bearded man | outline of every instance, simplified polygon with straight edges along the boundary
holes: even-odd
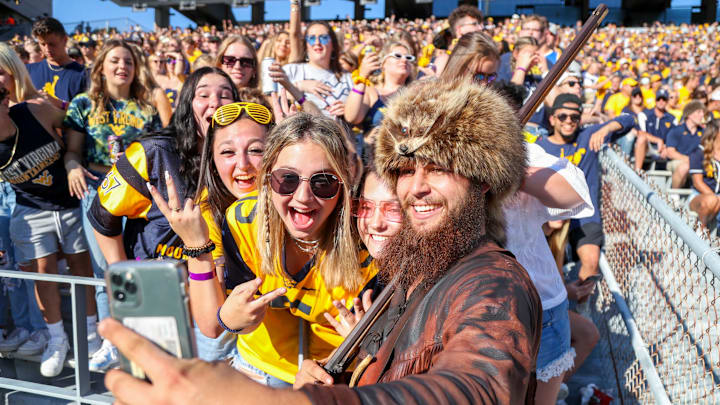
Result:
[[[195,360],[179,360],[162,353],[145,340],[111,320],[103,324],[100,331],[149,374],[152,385],[115,370],[107,375],[106,384],[122,403],[224,403],[233,398],[243,398],[243,403],[332,404],[475,404],[484,403],[517,404],[534,402],[534,372],[541,331],[541,303],[528,275],[511,254],[500,247],[505,239],[502,201],[522,183],[526,168],[526,152],[520,127],[514,113],[501,96],[486,87],[428,81],[417,83],[396,96],[388,109],[376,142],[376,166],[379,175],[396,191],[405,211],[405,228],[391,240],[379,261],[385,281],[401,276],[388,310],[381,316],[363,342],[360,358],[370,354],[373,360],[360,376],[358,386],[331,385],[332,379],[313,361],[304,362],[296,380],[317,383],[304,385],[296,391],[279,390],[259,385],[221,363],[210,364]]]

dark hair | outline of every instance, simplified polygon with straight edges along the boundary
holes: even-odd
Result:
[[[318,25],[322,25],[327,29],[330,36],[333,49],[332,49],[331,53],[329,69],[330,70],[337,75],[339,75],[343,72],[341,67],[339,63],[339,56],[341,51],[339,42],[337,36],[331,26],[327,22],[323,21],[314,21],[308,25],[305,34],[307,37],[307,33],[312,26]],[[306,55],[307,53],[307,41],[305,39],[305,43]]]
[[[464,17],[468,16],[474,18],[479,22],[482,22],[483,16],[481,11],[476,7],[467,4],[463,4],[458,7],[452,11],[448,18],[452,36],[455,37],[455,26],[458,20]]]
[[[214,220],[217,225],[221,225],[227,208],[237,199],[224,185],[215,166],[213,158],[213,150],[215,134],[223,126],[218,126],[209,128],[203,143],[200,167],[200,176],[195,197],[199,201],[204,190],[207,189],[207,198],[200,202],[204,209],[209,208]],[[244,88],[239,90],[239,100],[246,102],[250,102],[260,104],[272,111],[272,107],[263,94],[261,90],[254,88]],[[269,134],[275,123],[275,116],[268,125],[258,124],[266,128],[266,135]],[[251,119],[244,109],[236,121],[245,118]]]
[[[41,38],[51,34],[57,34],[61,36],[65,36],[67,35],[63,25],[56,19],[50,17],[47,17],[36,20],[33,24],[32,29],[32,36],[36,38]]]
[[[201,157],[198,153],[199,140],[198,136],[199,128],[194,116],[193,101],[197,85],[201,78],[208,74],[217,74],[222,76],[229,82],[234,101],[239,100],[238,92],[231,79],[224,71],[215,67],[202,67],[189,75],[184,83],[177,100],[177,106],[168,127],[148,135],[148,137],[156,135],[175,137],[177,150],[182,163],[179,170],[182,179],[186,185],[187,197],[194,195],[197,189],[201,170]]]

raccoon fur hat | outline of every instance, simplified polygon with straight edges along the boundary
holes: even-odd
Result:
[[[375,142],[375,164],[379,175],[395,188],[399,170],[415,164],[415,159],[425,163],[433,163],[460,175],[479,185],[486,184],[489,188],[486,194],[487,214],[486,234],[501,245],[505,243],[505,223],[501,202],[522,184],[527,168],[525,142],[521,126],[516,114],[503,97],[489,87],[459,82],[449,82],[430,80],[413,83],[393,97],[386,111]]]

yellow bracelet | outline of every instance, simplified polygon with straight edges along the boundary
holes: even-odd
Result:
[[[353,82],[355,85],[360,84],[365,84],[365,86],[372,86],[372,82],[366,78],[358,75],[358,76],[353,78]]]

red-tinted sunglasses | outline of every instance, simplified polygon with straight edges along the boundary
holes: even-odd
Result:
[[[402,222],[403,214],[401,205],[396,201],[381,201],[376,204],[376,202],[372,200],[368,200],[361,198],[353,199],[352,215],[358,218],[371,218],[378,207],[384,218],[389,221],[398,223]]]

